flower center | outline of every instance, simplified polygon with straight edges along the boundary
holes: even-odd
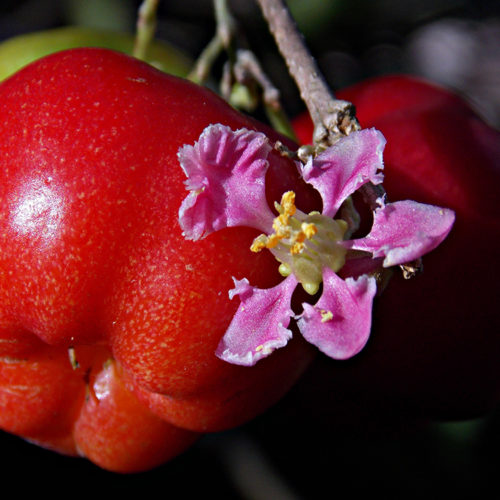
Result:
[[[336,242],[343,240],[348,224],[342,219],[334,220],[315,211],[306,214],[295,207],[295,194],[292,190],[283,194],[280,205],[275,202],[275,207],[279,214],[273,221],[273,233],[269,235],[262,234],[255,238],[251,246],[252,252],[258,252],[265,248],[269,249],[280,263],[279,271],[285,277],[293,273],[297,279],[308,293],[313,295],[317,292],[322,281],[322,271],[325,266],[336,272],[345,264],[346,250]]]

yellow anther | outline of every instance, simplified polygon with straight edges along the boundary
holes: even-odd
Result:
[[[315,224],[313,223],[304,223],[306,222],[302,223],[301,228],[302,231],[305,235],[307,239],[311,239],[316,233],[317,235],[318,230]]]
[[[282,214],[274,219],[272,226],[276,234],[281,238],[288,237],[290,232],[288,224],[289,220],[289,216],[286,214]]]
[[[293,244],[290,249],[290,253],[293,255],[296,255],[302,252],[305,246],[303,242],[299,241]]]
[[[261,234],[254,239],[250,248],[251,251],[256,253],[267,247],[268,242],[269,238],[265,235]]]
[[[297,233],[294,239],[294,242],[303,243],[306,239],[306,235],[303,231]]]
[[[331,311],[327,310],[322,310],[320,311],[321,315],[321,322],[324,323],[329,321],[333,319],[333,314]]]
[[[305,247],[304,243],[306,239],[311,239],[317,232],[317,227],[312,223],[302,223],[300,231],[295,234],[293,239],[293,243],[290,249],[290,253],[293,255],[297,255],[303,251]]]
[[[296,211],[295,200],[295,194],[293,191],[289,191],[287,192],[286,192],[282,195],[281,204],[282,205],[284,214],[289,215],[287,216],[292,216],[294,215]]]
[[[274,220],[276,221],[276,225],[287,226],[289,221],[290,215],[286,213],[284,213],[280,215]]]
[[[269,236],[266,246],[269,249],[276,247],[279,243],[282,238],[281,236],[274,234],[273,234]]]

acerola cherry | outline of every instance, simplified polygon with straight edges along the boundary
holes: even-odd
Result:
[[[461,98],[446,90],[408,76],[393,76],[369,80],[338,93],[338,97],[355,103],[359,120],[363,127],[377,127],[386,137],[384,185],[391,201],[408,198],[454,209],[457,220],[447,240],[435,251],[423,259],[424,273],[406,281],[397,272],[376,302],[374,312],[374,330],[367,347],[358,357],[344,364],[323,359],[313,380],[318,376],[322,387],[315,396],[327,398],[335,406],[351,400],[377,402],[380,408],[396,405],[427,415],[449,418],[469,417],[484,413],[498,403],[500,396],[500,324],[497,308],[496,284],[500,277],[496,263],[500,217],[498,190],[500,183],[500,134],[481,120]],[[295,123],[302,142],[310,142],[312,126],[308,117],[304,115]]]
[[[3,111],[0,133],[0,426],[6,430],[65,453],[82,453],[105,468],[124,471],[139,470],[155,465],[190,445],[199,433],[227,428],[252,418],[280,398],[305,370],[315,352],[298,335],[275,355],[250,368],[231,365],[215,357],[215,350],[239,304],[227,296],[233,280],[247,277],[263,288],[275,285],[280,279],[272,255],[251,253],[250,246],[258,231],[246,228],[224,229],[195,244],[183,238],[177,213],[186,194],[184,174],[176,157],[180,146],[194,143],[204,128],[215,122],[234,128],[256,129],[256,124],[234,110],[212,92],[166,74],[125,55],[102,49],[77,49],[51,55],[28,66],[0,85],[0,105]],[[268,178],[270,200],[293,188],[306,207],[314,208],[316,200],[300,181],[291,161],[272,151]]]

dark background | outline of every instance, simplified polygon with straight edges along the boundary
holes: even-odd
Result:
[[[289,4],[300,28],[333,89],[338,89],[370,76],[398,72],[418,74],[462,92],[491,123],[500,126],[500,3],[494,0],[289,0]],[[0,7],[0,40],[22,33],[65,25],[81,25],[133,32],[139,0],[3,0]],[[160,0],[157,37],[172,42],[194,58],[198,55],[214,34],[212,0]],[[263,21],[256,3],[252,0],[230,0],[231,9],[239,24],[241,45],[250,47],[257,55],[276,85],[282,90],[285,104],[292,114],[302,109],[298,95]]]
[[[500,411],[477,419],[460,422],[428,422],[393,413],[389,418],[370,413],[370,408],[363,408],[360,416],[351,422],[345,419],[315,422],[307,418],[308,408],[294,407],[300,399],[293,390],[280,404],[252,422],[236,430],[207,436],[179,458],[150,472],[125,476],[107,472],[82,459],[63,457],[36,447],[8,434],[0,434],[3,464],[1,470],[5,485],[11,484],[21,491],[73,496],[81,493],[102,496],[111,494],[156,495],[166,498],[189,498],[202,495],[239,499],[315,499],[380,495],[384,498],[482,498],[499,492]],[[461,92],[487,121],[496,126],[500,126],[500,22],[498,1],[434,0],[297,0],[289,2],[312,51],[333,88],[337,89],[370,76],[398,72],[421,75]],[[31,31],[73,24],[133,31],[137,0],[41,0],[22,1],[4,0],[0,7],[0,40]],[[158,37],[173,43],[195,58],[211,38],[214,29],[211,0],[162,0],[159,14]],[[235,0],[230,3],[241,28],[241,42],[256,52],[271,78],[282,91],[286,109],[292,115],[301,111],[303,106],[253,1]]]

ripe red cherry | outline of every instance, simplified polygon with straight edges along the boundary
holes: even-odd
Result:
[[[359,397],[385,408],[394,405],[426,415],[457,418],[474,416],[486,412],[498,403],[500,396],[500,322],[497,310],[499,273],[497,263],[500,222],[499,186],[500,182],[500,134],[481,120],[462,99],[450,92],[420,80],[403,75],[369,80],[338,93],[339,97],[355,103],[359,121],[363,127],[375,127],[383,132],[388,142],[384,153],[386,190],[391,201],[408,198],[453,209],[456,213],[456,223],[446,241],[436,250],[424,258],[424,273],[408,281],[397,274],[375,304],[373,333],[369,344],[358,357],[345,364],[321,360],[327,366],[317,367],[322,388],[316,396],[330,399],[334,406]],[[297,119],[296,129],[302,141],[310,142],[312,127],[308,116]]]
[[[210,91],[168,75],[127,56],[102,49],[80,49],[53,54],[30,65],[0,85],[0,105],[4,113],[0,125],[0,427],[65,453],[82,453],[106,469],[128,471],[149,468],[188,447],[199,433],[228,428],[250,419],[280,398],[305,370],[314,352],[297,334],[287,347],[250,369],[221,361],[213,354],[239,303],[228,298],[233,276],[267,288],[280,280],[274,258],[266,253],[252,254],[249,249],[256,231],[240,228],[222,230],[197,243],[184,240],[178,222],[178,210],[186,192],[176,153],[183,144],[193,144],[207,125],[219,122],[235,129],[257,125],[237,112]],[[274,153],[269,174],[271,201],[288,189],[297,189],[307,206],[307,194],[287,160]]]

